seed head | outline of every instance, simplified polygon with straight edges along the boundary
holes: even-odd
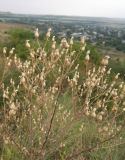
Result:
[[[30,40],[26,40],[26,44],[25,44],[27,48],[30,48],[31,47],[29,41]]]
[[[34,33],[35,37],[35,38],[39,38],[39,32],[37,27]]]
[[[13,53],[15,49],[16,48],[12,48],[9,53],[12,54],[13,54]]]
[[[90,55],[89,57],[90,51],[87,51],[85,58],[86,61],[89,61],[90,59]]]
[[[6,54],[7,50],[7,47],[4,47],[3,50],[3,54]]]
[[[81,37],[81,43],[84,44],[85,44],[85,37]]]
[[[102,59],[101,63],[102,65],[107,66],[108,65],[110,56],[106,56]]]
[[[74,42],[73,41],[74,37],[71,37],[70,41],[70,45],[73,45]]]

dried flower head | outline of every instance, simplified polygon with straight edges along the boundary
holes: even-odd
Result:
[[[7,52],[7,47],[4,47],[3,50],[3,54],[6,54]]]
[[[90,53],[90,50],[88,50],[85,57],[85,60],[88,61],[90,60],[90,55],[89,57]]]
[[[15,48],[12,48],[9,53],[12,55],[14,52]]]
[[[29,42],[31,40],[26,40],[25,46],[28,48],[32,47],[31,46]]]
[[[108,65],[110,56],[106,56],[102,59],[101,63],[102,65],[107,66]]]
[[[39,32],[37,27],[34,33],[35,37],[35,38],[39,38]]]
[[[81,37],[81,42],[84,46],[85,42],[85,37]]]

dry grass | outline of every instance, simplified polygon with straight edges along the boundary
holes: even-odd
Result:
[[[108,55],[106,54],[110,55],[111,58],[115,61],[117,61],[118,58],[120,61],[121,62],[125,62],[125,53],[121,51],[117,51],[116,49],[111,49],[113,48],[108,49],[100,48],[102,49],[98,49],[99,53],[101,53],[103,55]]]
[[[9,40],[9,38],[8,31],[14,29],[31,29],[31,26],[23,24],[12,23],[8,23],[0,22],[0,42],[3,43]]]
[[[0,31],[3,32],[7,31],[11,29],[20,29],[25,28],[29,29],[32,28],[28,25],[23,24],[11,23],[6,23],[0,22]]]

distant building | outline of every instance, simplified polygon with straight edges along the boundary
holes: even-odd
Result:
[[[110,37],[111,35],[111,33],[108,29],[107,33]]]
[[[122,40],[121,43],[124,44],[125,44],[125,40]]]
[[[71,36],[75,38],[79,38],[83,36],[84,35],[80,32],[76,33],[72,33]]]
[[[97,32],[93,31],[93,34],[96,35],[97,35]]]
[[[122,35],[121,31],[118,31],[118,37],[119,39]]]
[[[103,38],[104,38],[104,34],[99,34],[98,37]]]
[[[66,33],[64,32],[58,32],[57,35],[59,38],[65,38],[66,37]]]

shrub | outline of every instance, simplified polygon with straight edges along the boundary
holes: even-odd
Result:
[[[12,51],[10,56],[5,58],[7,67],[5,71],[6,74],[7,69],[13,65],[18,70],[19,76],[15,80],[11,78],[9,83],[6,87],[2,80],[1,86],[3,97],[3,108],[1,109],[2,117],[0,128],[1,138],[3,142],[1,153],[3,159],[24,160],[39,160],[43,159],[48,160],[69,160],[73,159],[77,160],[84,159],[88,160],[91,159],[104,159],[107,155],[107,159],[115,159],[115,155],[119,159],[124,159],[122,154],[119,158],[114,154],[114,150],[120,150],[124,140],[125,96],[125,84],[118,79],[119,75],[118,73],[111,82],[110,75],[111,69],[107,68],[109,56],[105,56],[101,61],[100,66],[95,66],[91,58],[91,51],[86,49],[86,44],[83,38],[81,42],[82,51],[76,52],[73,49],[73,39],[69,42],[65,39],[62,40],[60,45],[57,49],[55,38],[54,36],[51,41],[51,29],[49,29],[46,35],[46,42],[41,46],[39,42],[39,34],[37,29],[35,33],[36,40],[39,46],[37,50],[33,48],[29,41],[26,41],[26,46],[29,51],[29,55],[26,61],[21,61],[16,55],[14,56]],[[83,58],[82,63],[78,64],[78,57],[82,58],[81,54],[83,54]],[[53,45],[46,51],[46,47],[48,42]],[[6,54],[6,48],[2,51]]]

